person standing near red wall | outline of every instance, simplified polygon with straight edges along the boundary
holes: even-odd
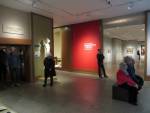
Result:
[[[104,62],[103,64],[104,60],[105,57],[104,57],[102,49],[98,49],[97,57],[98,67],[98,73],[100,78],[102,78],[102,72],[103,70],[104,77],[107,78],[107,76],[105,71]]]

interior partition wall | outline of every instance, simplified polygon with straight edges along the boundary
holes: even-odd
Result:
[[[32,81],[34,77],[32,73],[32,46],[31,29],[31,17],[30,13],[29,13],[6,7],[0,5],[0,39],[0,46],[11,47],[17,46],[18,48],[23,47],[24,49],[24,54],[25,52],[24,59],[24,65],[25,69],[24,71],[25,77],[25,81]]]
[[[101,36],[101,32],[100,21],[93,21],[91,22],[83,23],[79,24],[76,24],[71,26],[72,34],[72,54],[71,52],[72,60],[71,58],[72,66],[73,70],[90,71],[96,72],[97,70],[97,60],[96,55],[98,51],[97,50],[97,49],[102,47],[101,44],[102,37]]]
[[[54,43],[53,38],[53,19],[46,17],[33,13],[32,12],[31,17],[32,25],[31,23],[32,29],[32,39],[33,51],[32,55],[33,55],[34,72],[35,78],[41,77],[42,76],[43,78],[44,74],[44,67],[43,62],[45,57],[50,54],[52,55],[54,54],[53,52],[54,46],[53,48]]]
[[[138,14],[130,15],[108,19],[104,19],[103,22],[103,26],[104,30],[103,34],[103,44],[105,59],[104,61],[106,69],[107,74],[114,79],[116,79],[116,76],[115,76],[119,66],[120,61],[121,62],[123,62],[123,58],[126,56],[131,56],[135,61],[135,63],[136,73],[140,75],[144,78],[145,76],[145,55],[146,57],[145,48],[146,44],[145,37],[145,15],[144,13],[140,13]],[[138,50],[140,54],[140,58],[139,55],[137,53]]]
[[[61,56],[62,65],[61,69],[69,71],[73,71],[93,73],[97,73],[97,60],[96,56],[98,51],[97,50],[97,49],[102,47],[102,43],[101,29],[102,31],[101,25],[101,21],[97,20],[98,21],[92,21],[83,23],[75,24],[63,27],[57,28],[55,29],[54,36],[54,56]],[[60,34],[61,36],[62,39],[60,39]],[[61,40],[63,42],[60,43]],[[60,47],[61,44],[63,45]],[[58,51],[59,53],[59,54],[57,53]],[[59,40],[58,42],[56,41]],[[60,45],[58,46],[59,43]],[[59,49],[61,48],[62,47],[62,49]]]
[[[146,80],[150,80],[150,12],[147,12],[147,14],[146,21],[147,19],[146,24],[146,30],[147,28],[146,35],[146,67],[145,76]]]

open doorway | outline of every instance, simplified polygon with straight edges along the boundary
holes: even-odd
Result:
[[[54,51],[55,65],[56,68],[61,68],[62,66],[62,29],[61,28],[57,28],[55,29],[54,30]]]
[[[124,60],[122,59],[126,56],[131,56],[135,61],[135,69],[137,74],[143,77],[144,77],[145,63],[145,25],[144,21],[139,23],[140,22],[129,22],[128,19],[121,18],[120,21],[118,19],[112,21],[121,22],[122,19],[123,20],[127,20],[124,22],[122,21],[122,23],[120,24],[112,25],[114,26],[105,27],[103,34],[104,32],[103,44],[105,59],[105,63],[106,71],[110,77],[110,78],[115,79],[116,77],[116,73],[119,66],[119,63]],[[132,20],[133,16],[129,19]]]
[[[29,81],[30,70],[29,67],[30,69],[29,60],[30,56],[28,50],[28,46],[14,45],[0,45],[0,80],[1,86],[14,85],[18,85],[27,81]]]

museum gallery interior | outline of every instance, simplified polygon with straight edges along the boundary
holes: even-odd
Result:
[[[149,113],[150,111],[149,97],[150,93],[150,22],[150,0],[60,0],[0,0],[0,112],[5,113],[128,113]],[[134,66],[135,72],[145,82],[137,97],[138,101],[138,105],[134,106],[124,101],[113,99],[113,86],[117,80],[117,72],[120,67],[120,63],[123,62],[126,55],[135,60],[134,61]],[[53,86],[49,87],[49,77],[47,82],[47,86],[43,88],[45,70],[44,66],[45,58],[50,55],[52,57],[55,63],[54,67],[57,75],[53,77]],[[104,58],[103,63],[107,77],[108,78],[100,78],[98,69],[99,67],[97,59],[98,49],[103,51]],[[18,55],[20,66],[13,72],[11,67],[17,65],[17,59],[12,59]],[[2,64],[6,61],[6,69]],[[19,74],[14,77],[14,73],[19,73]]]

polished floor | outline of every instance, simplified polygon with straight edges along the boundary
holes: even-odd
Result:
[[[117,63],[105,63],[104,66],[105,64],[105,69],[107,74],[111,79],[115,80],[116,78],[116,74],[119,66],[119,62]],[[145,70],[145,65],[144,61],[138,61],[135,63],[135,67],[136,73],[137,74],[144,78],[144,70],[145,72],[144,68]]]
[[[48,86],[45,88],[42,87],[43,81],[41,80],[35,83],[29,84],[23,84],[19,87],[12,87],[6,88],[0,91],[0,103],[1,103],[12,109],[18,113],[150,113],[150,84],[147,82],[144,87],[141,91],[138,96],[138,106],[131,105],[122,101],[112,100],[112,84],[115,82],[109,78],[107,79],[100,79],[95,76],[93,77],[86,77],[86,75],[82,74],[72,73],[59,71],[58,73],[57,71],[57,78],[55,78],[55,83],[53,87]]]

